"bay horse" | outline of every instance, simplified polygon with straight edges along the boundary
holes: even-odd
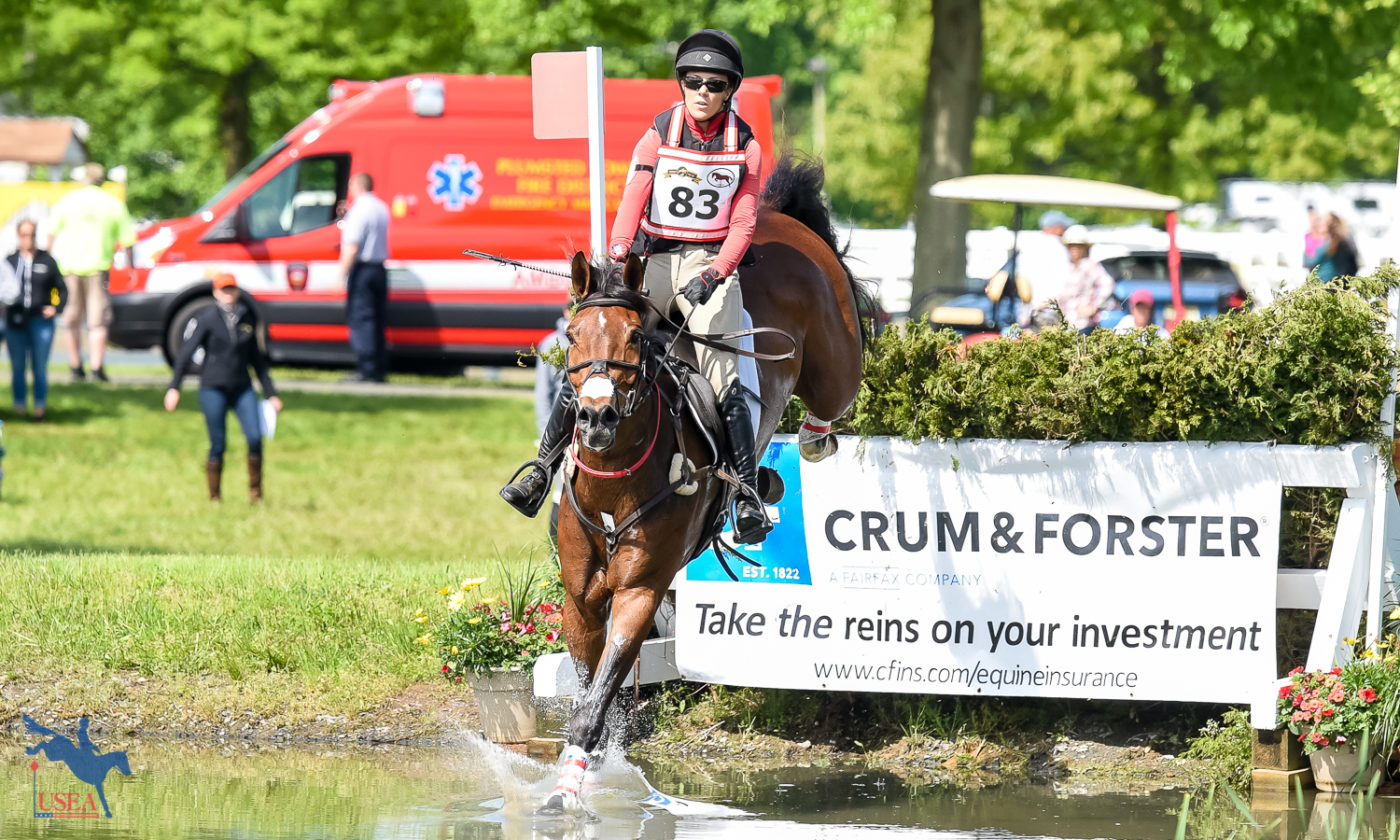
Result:
[[[577,810],[584,772],[603,735],[606,712],[638,655],[654,616],[674,577],[717,531],[730,497],[722,467],[701,426],[684,407],[684,387],[662,339],[646,329],[649,304],[641,289],[644,269],[635,255],[623,265],[594,266],[579,252],[571,262],[571,288],[578,306],[566,332],[569,343],[565,372],[577,393],[575,441],[567,456],[563,479],[568,503],[561,505],[557,534],[564,588],[563,627],[579,677],[580,693],[570,718],[557,784],[540,810],[543,814]],[[824,177],[821,161],[783,159],[765,184],[751,249],[754,264],[740,270],[743,304],[757,328],[777,328],[754,336],[757,358],[780,359],[758,362],[761,401],[755,449],[762,455],[794,393],[809,409],[801,440],[802,457],[818,461],[836,450],[829,426],[853,405],[861,377],[866,330],[859,311],[868,296],[845,265],[820,193]]]

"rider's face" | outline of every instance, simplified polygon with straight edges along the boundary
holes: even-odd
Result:
[[[699,90],[692,90],[681,84],[687,111],[696,122],[703,123],[715,117],[722,109],[724,104],[732,94],[732,88],[719,93],[713,93],[703,84]],[[728,77],[723,74],[696,70],[687,70],[685,75],[698,77],[704,80],[714,79],[728,82]]]

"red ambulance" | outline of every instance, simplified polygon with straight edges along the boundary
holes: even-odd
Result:
[[[387,339],[392,359],[401,364],[505,360],[551,331],[567,297],[565,278],[462,256],[463,247],[499,254],[540,267],[566,272],[570,254],[589,248],[587,140],[535,140],[529,77],[422,75],[375,82],[338,81],[331,86],[331,101],[263,152],[190,217],[153,224],[140,232],[130,269],[116,268],[110,278],[115,317],[110,340],[125,347],[161,346],[172,359],[198,308],[210,302],[212,275],[232,271],[266,326],[269,353],[275,362],[343,365],[352,362],[338,273],[339,215],[350,175],[364,170],[374,178],[375,192],[391,208]],[[606,194],[610,218],[620,199],[632,148],[656,114],[678,101],[674,80],[605,80]],[[752,127],[772,165],[772,99],[782,89],[779,77],[747,78],[736,98],[736,109]]]

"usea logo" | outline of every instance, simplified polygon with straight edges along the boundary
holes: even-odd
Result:
[[[78,780],[95,789],[96,800],[92,791],[41,789],[37,776],[41,765],[36,759],[27,765],[32,774],[33,814],[34,818],[110,818],[112,814],[102,785],[112,768],[131,776],[126,751],[100,752],[88,737],[89,718],[80,718],[76,743],[69,738],[37,723],[27,715],[23,715],[24,727],[34,734],[45,737],[25,751],[28,756],[43,755],[49,762],[65,764]],[[96,809],[100,802],[102,812]]]

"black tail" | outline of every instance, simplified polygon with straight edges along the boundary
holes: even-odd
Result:
[[[872,338],[870,322],[878,313],[877,302],[867,283],[855,278],[845,260],[848,245],[844,248],[839,245],[827,206],[823,200],[824,166],[820,159],[808,155],[788,152],[778,160],[764,187],[762,201],[774,210],[796,219],[817,234],[832,250],[845,273],[856,302],[863,348],[868,348]]]

